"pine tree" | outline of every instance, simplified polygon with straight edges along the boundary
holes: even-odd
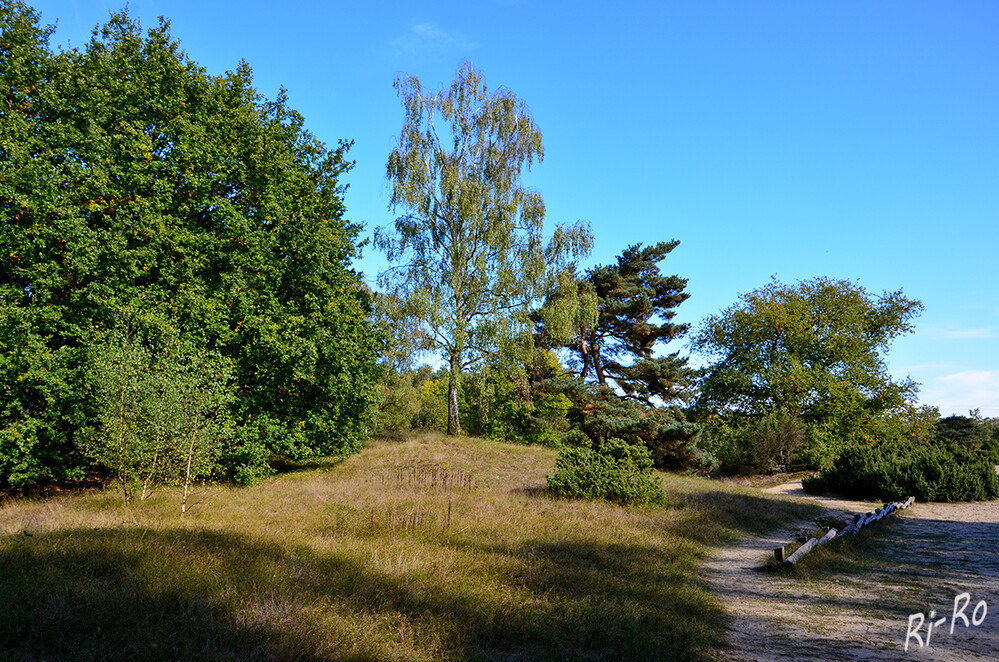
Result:
[[[700,427],[686,420],[679,406],[689,398],[693,372],[678,352],[658,355],[663,346],[685,334],[689,325],[672,323],[676,308],[690,296],[685,291],[686,279],[662,274],[659,265],[680,242],[674,240],[644,247],[639,244],[627,248],[612,265],[593,267],[570,288],[566,284],[551,293],[545,307],[535,316],[541,343],[570,348],[579,380],[558,385],[575,404],[575,422],[597,446],[615,438],[648,447],[657,467],[674,470],[704,469],[711,463],[695,445]],[[567,310],[567,301],[576,303],[576,315],[554,314],[549,307]]]
[[[588,272],[582,286],[592,289],[597,299],[598,316],[595,324],[580,328],[577,348],[581,363],[580,376],[584,379],[591,378],[602,385],[616,387],[624,396],[649,404],[657,403],[670,404],[687,398],[691,375],[685,358],[681,358],[678,352],[656,357],[656,349],[684,335],[690,325],[672,323],[676,308],[690,296],[684,290],[687,281],[675,275],[667,276],[661,273],[659,263],[680,243],[675,240],[646,247],[635,245],[625,250],[614,265],[596,267]]]

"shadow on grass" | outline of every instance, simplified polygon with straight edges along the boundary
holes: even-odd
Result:
[[[259,542],[217,532],[197,530],[152,531],[139,529],[78,530],[0,541],[0,565],[6,578],[0,589],[0,659],[13,661],[46,660],[382,660],[386,659],[523,660],[708,660],[708,646],[715,645],[722,617],[721,606],[692,584],[687,568],[675,570],[668,560],[656,563],[653,550],[638,547],[568,543],[529,545],[485,551],[505,555],[527,570],[466,586],[447,577],[418,581],[374,570],[357,560]]]
[[[0,540],[0,605],[0,659],[13,661],[46,660],[341,660],[430,659],[475,660],[710,660],[725,630],[723,604],[709,594],[697,568],[705,548],[745,532],[762,532],[822,513],[820,507],[704,486],[672,495],[685,502],[667,519],[677,535],[671,541],[645,545],[603,544],[582,539],[512,544],[473,543],[456,538],[436,542],[441,552],[466,550],[488,571],[488,577],[428,576],[417,569],[391,572],[360,558],[215,531],[192,529],[78,529]],[[418,553],[433,553],[432,545]]]
[[[490,649],[502,659],[545,660],[697,660],[714,659],[709,652],[721,645],[725,621],[723,606],[711,597],[697,571],[697,561],[684,551],[663,549],[645,545],[607,544],[568,540],[559,542],[545,540],[509,546],[463,544],[477,553],[496,555],[519,562],[522,569],[510,582],[510,588],[536,597],[529,608],[509,611],[500,619],[477,618],[466,626],[476,644],[488,641]]]
[[[758,535],[770,533],[800,521],[812,521],[824,515],[828,510],[817,504],[791,501],[772,496],[763,496],[749,492],[739,492],[717,489],[705,489],[688,493],[684,497],[688,509],[687,520],[682,523],[693,539],[703,544],[715,545],[731,541],[734,537],[747,534]]]
[[[0,611],[0,660],[177,660],[184,659],[239,660],[318,660],[293,636],[274,628],[238,621],[231,596],[224,595],[233,583],[243,599],[260,599],[247,584],[253,581],[252,567],[276,555],[276,551],[209,533],[180,531],[163,533],[134,530],[81,530],[39,535],[0,547],[0,564],[6,578],[0,588],[0,601],[6,608]],[[221,565],[220,580],[199,569]]]

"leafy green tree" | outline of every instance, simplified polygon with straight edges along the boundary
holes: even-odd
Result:
[[[394,82],[406,114],[397,146],[389,156],[387,172],[392,187],[391,206],[408,212],[395,221],[394,231],[379,230],[374,242],[395,266],[382,275],[381,284],[404,305],[400,313],[417,322],[424,349],[439,350],[449,369],[447,433],[460,434],[459,387],[462,372],[501,348],[516,349],[515,339],[530,339],[529,306],[544,294],[561,270],[571,267],[571,261],[589,251],[590,233],[581,225],[557,229],[547,245],[543,239],[544,202],[539,194],[522,185],[521,172],[543,158],[542,138],[525,103],[505,88],[490,93],[481,74],[466,62],[449,89],[425,93],[417,77],[400,77]]]
[[[83,49],[49,50],[50,29],[39,27],[37,14],[20,2],[0,3],[0,251],[0,391],[0,481],[16,486],[80,472],[79,433],[98,409],[93,358],[109,332],[127,315],[173,323],[184,345],[215,353],[232,363],[234,442],[221,459],[234,477],[247,480],[267,470],[268,457],[352,452],[371,425],[380,338],[369,321],[370,296],[351,267],[360,228],[345,220],[340,178],[350,167],[347,142],[330,151],[304,129],[302,116],[288,107],[283,92],[271,102],[254,91],[249,66],[212,77],[180,50],[164,20],[145,35],[126,14],[114,14]]]
[[[162,484],[182,485],[184,489],[183,513],[191,482],[216,471],[216,459],[226,446],[231,427],[228,404],[231,400],[229,366],[221,357],[183,347],[178,341],[176,332],[166,330],[157,338],[142,337],[135,326],[117,327],[96,352],[98,384],[97,424],[83,443],[84,452],[107,471],[121,486],[125,500],[130,500],[137,491],[143,500]]]
[[[804,421],[815,435],[831,435],[833,446],[858,437],[878,417],[900,413],[915,394],[916,384],[909,379],[896,384],[888,374],[884,356],[895,338],[912,330],[911,320],[923,309],[921,303],[904,297],[901,291],[875,296],[848,281],[817,278],[790,286],[776,282],[741,296],[741,301],[717,315],[709,316],[693,339],[693,348],[715,360],[701,381],[697,407],[704,414],[759,418],[776,411]]]

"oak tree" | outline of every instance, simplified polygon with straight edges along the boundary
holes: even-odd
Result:
[[[25,3],[0,2],[0,353],[0,483],[18,486],[79,473],[86,460],[79,452],[83,430],[98,419],[97,353],[123,319],[138,319],[150,336],[175,330],[184,345],[218,355],[230,364],[234,442],[222,459],[228,472],[241,479],[264,471],[269,457],[351,452],[357,448],[370,423],[379,340],[369,321],[369,296],[350,264],[357,253],[359,226],[346,220],[341,177],[351,166],[346,141],[331,150],[305,130],[303,117],[288,106],[284,93],[269,101],[255,90],[247,64],[221,75],[210,75],[180,49],[165,20],[145,32],[125,13],[112,15],[85,46],[52,52],[48,44],[52,32]]]
[[[704,411],[739,414],[759,418],[771,412],[782,412],[813,426],[824,427],[839,438],[847,438],[870,418],[900,410],[915,394],[916,384],[910,380],[894,381],[888,372],[884,356],[894,339],[913,330],[912,321],[922,310],[922,303],[905,297],[901,291],[873,295],[851,281],[817,278],[788,286],[777,281],[741,296],[740,302],[707,319],[693,339],[694,348],[714,360],[701,382],[697,407]]]

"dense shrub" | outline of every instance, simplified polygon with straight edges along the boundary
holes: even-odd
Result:
[[[887,500],[901,499],[911,495],[920,501],[976,501],[999,498],[999,480],[993,463],[985,453],[960,447],[954,444],[905,446],[899,442],[875,446],[855,446],[844,451],[831,467],[823,471],[817,479],[804,481],[805,490],[815,492],[827,489],[852,498]]]
[[[935,435],[938,442],[952,443],[968,449],[980,449],[986,453],[992,463],[999,464],[999,419],[993,418],[981,418],[977,410],[969,412],[971,416],[962,416],[954,415],[935,421],[934,428]]]
[[[611,439],[596,450],[584,447],[564,447],[556,459],[556,474],[546,476],[550,490],[560,497],[604,499],[623,504],[659,504],[665,502],[666,496],[660,479],[654,471],[652,457],[645,446],[629,444],[619,439]]]
[[[799,451],[806,447],[806,443],[809,439],[809,432],[801,419],[782,413],[772,413],[760,418],[741,421],[718,421],[709,427],[710,444],[719,458],[722,472],[732,475],[744,475],[765,474],[787,471],[802,464]]]

